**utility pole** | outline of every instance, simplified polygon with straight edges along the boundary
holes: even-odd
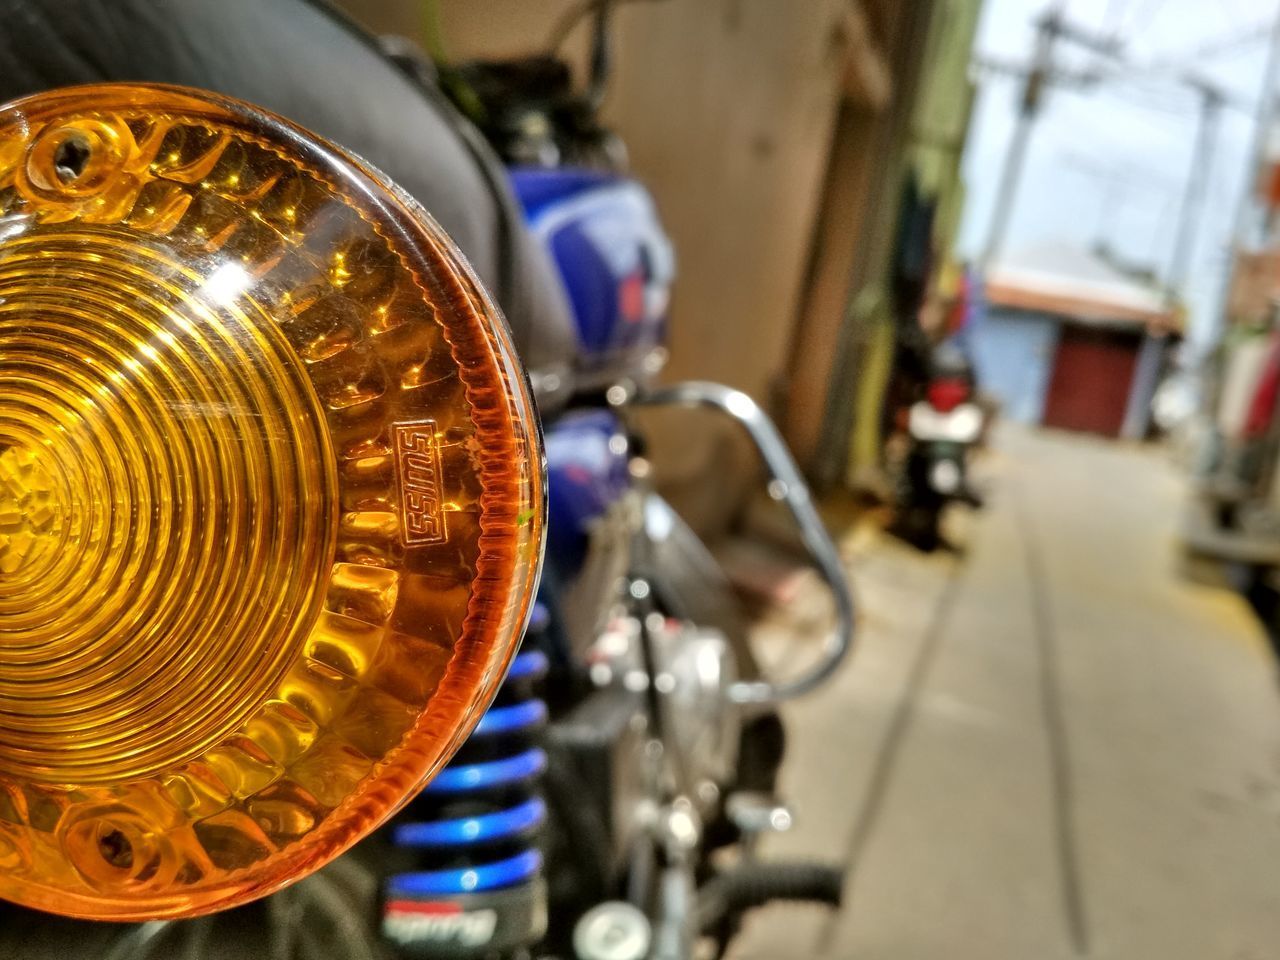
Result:
[[[1175,228],[1173,248],[1164,284],[1164,302],[1169,309],[1176,304],[1187,280],[1194,250],[1200,211],[1207,187],[1222,107],[1228,98],[1220,89],[1202,78],[1188,77],[1184,81],[1200,96],[1196,140]],[[1121,433],[1126,438],[1141,439],[1149,428],[1151,399],[1156,389],[1164,355],[1163,334],[1148,334],[1144,339],[1133,375],[1134,379]]]
[[[991,266],[1000,252],[1007,230],[1024,166],[1032,129],[1041,105],[1046,79],[1052,67],[1052,55],[1060,14],[1056,8],[1045,12],[1038,23],[1034,58],[1025,80],[1016,123],[1002,168],[995,205],[980,263],[984,272]]]
[[[984,270],[990,267],[1001,253],[1022,176],[1034,122],[1040,113],[1046,85],[1054,79],[1053,52],[1058,39],[1065,39],[1109,57],[1118,57],[1120,49],[1120,43],[1113,37],[1101,37],[1066,22],[1063,13],[1064,3],[1060,0],[1038,18],[1034,55],[1025,80],[1016,124],[1003,165],[998,187],[995,207],[980,262]]]
[[[1190,268],[1201,211],[1210,175],[1222,108],[1226,100],[1224,93],[1210,82],[1198,77],[1192,77],[1185,80],[1199,96],[1199,109],[1196,140],[1179,213],[1172,252],[1165,283],[1165,302],[1172,304],[1186,283]]]

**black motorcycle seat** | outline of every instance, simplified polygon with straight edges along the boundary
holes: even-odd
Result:
[[[475,131],[430,84],[409,78],[381,52],[375,40],[318,0],[0,0],[0,102],[58,86],[109,81],[165,82],[221,92],[265,107],[353,151],[382,171],[418,200],[455,240],[508,319],[519,354],[537,382],[557,389],[539,391],[544,410],[566,394],[574,344],[568,308],[553,266],[527,231],[500,164]]]

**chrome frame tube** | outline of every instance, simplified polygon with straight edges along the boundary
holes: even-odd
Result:
[[[703,407],[719,411],[739,423],[754,443],[771,478],[767,487],[770,498],[788,507],[810,557],[834,597],[836,612],[836,629],[828,641],[821,661],[811,670],[797,678],[776,683],[765,680],[739,681],[729,688],[729,698],[739,704],[770,704],[795,698],[814,690],[833,674],[852,650],[855,632],[855,605],[839,553],[815,508],[808,487],[780,433],[766,413],[744,392],[712,382],[692,381],[655,388],[628,398],[629,402],[651,406]]]

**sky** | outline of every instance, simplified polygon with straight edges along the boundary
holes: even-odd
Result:
[[[1179,77],[1191,73],[1218,84],[1236,104],[1223,109],[1187,290],[1190,337],[1202,333],[1222,289],[1237,205],[1249,166],[1255,113],[1277,0],[1066,0],[1067,21],[1118,38],[1132,67],[1086,91],[1051,87],[1035,127],[1004,250],[1008,254],[1045,243],[1067,243],[1087,247],[1102,239],[1127,260],[1167,270],[1181,201],[1191,163],[1200,100]],[[1000,170],[1013,128],[1021,83],[1013,77],[982,77],[964,164],[969,197],[961,227],[960,250],[971,257],[981,250],[988,231]],[[1048,6],[1048,0],[986,0],[974,54],[1028,63],[1033,49],[1036,17]],[[1054,63],[1075,71],[1098,62],[1098,56],[1061,40]]]

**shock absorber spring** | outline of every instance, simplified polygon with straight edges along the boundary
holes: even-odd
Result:
[[[546,610],[537,604],[525,640],[495,701],[455,757],[390,826],[395,868],[383,886],[382,935],[407,958],[512,956],[542,938],[546,922],[546,891],[542,876],[541,836],[547,815],[541,777],[548,760],[541,744],[548,717],[547,705],[537,695],[549,661],[536,643],[547,622]]]

